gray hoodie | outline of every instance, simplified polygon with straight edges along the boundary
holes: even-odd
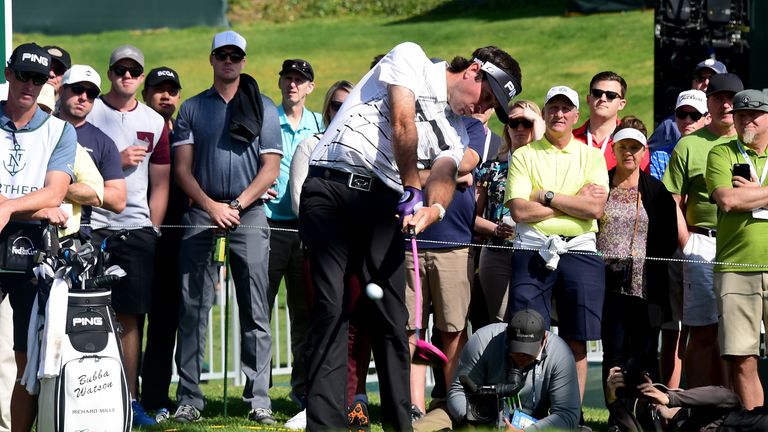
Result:
[[[575,429],[578,423],[581,406],[576,369],[573,354],[565,342],[555,334],[547,332],[546,342],[534,365],[523,371],[525,384],[519,395],[524,412],[539,420],[536,424],[529,426],[524,430],[561,429]],[[466,418],[467,404],[465,392],[458,378],[463,375],[467,375],[478,385],[489,385],[506,383],[507,372],[510,366],[506,337],[507,323],[498,323],[483,327],[471,336],[462,352],[456,375],[448,393],[447,407],[454,424],[463,422]]]

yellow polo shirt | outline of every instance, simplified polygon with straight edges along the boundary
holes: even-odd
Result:
[[[508,204],[511,199],[520,198],[528,200],[533,190],[552,191],[559,194],[574,195],[586,184],[593,183],[603,186],[608,190],[609,183],[605,160],[599,149],[585,145],[572,137],[568,145],[561,150],[551,145],[545,138],[518,149],[513,154],[508,173],[504,203]],[[589,232],[598,232],[597,220],[593,219],[586,220],[567,215],[563,215],[542,221],[529,224],[535,229],[545,235],[577,236]]]
[[[95,164],[86,150],[78,143],[77,146],[74,168],[75,182],[85,184],[92,188],[97,194],[99,201],[103,203],[104,191],[104,182],[102,177]],[[81,205],[76,203],[71,203],[72,209],[72,216],[68,219],[66,230],[59,229],[59,237],[73,234],[79,231],[81,214]],[[65,204],[71,202],[65,200]]]

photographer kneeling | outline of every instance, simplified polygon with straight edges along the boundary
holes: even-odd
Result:
[[[606,383],[606,394],[609,410],[616,424],[610,431],[638,432],[649,431],[690,431],[755,432],[768,430],[768,410],[764,407],[759,407],[749,411],[743,408],[739,398],[734,392],[721,386],[709,386],[693,388],[688,390],[661,390],[654,385],[649,377],[645,376],[642,383],[636,386],[636,390],[629,391],[634,378],[627,379],[621,367],[615,367],[610,370]]]
[[[546,330],[542,316],[534,310],[527,309],[514,314],[509,325],[502,323],[485,326],[472,335],[463,350],[460,358],[456,376],[449,390],[447,401],[447,411],[451,421],[444,424],[429,420],[443,417],[446,421],[445,411],[433,410],[420,422],[413,425],[415,430],[436,430],[457,428],[469,423],[499,426],[512,430],[577,429],[580,410],[580,398],[574,358],[568,346],[562,339]]]

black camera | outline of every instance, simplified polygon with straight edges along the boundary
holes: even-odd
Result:
[[[645,383],[645,377],[647,374],[641,362],[630,358],[622,368],[622,374],[624,378],[625,387],[616,389],[616,396],[620,398],[637,398],[641,396],[637,388],[639,385]]]
[[[492,425],[499,428],[506,427],[502,417],[508,416],[511,408],[505,404],[505,398],[516,395],[522,388],[525,382],[519,369],[512,369],[508,374],[507,383],[491,385],[476,385],[469,376],[465,375],[460,376],[459,380],[464,388],[467,396],[467,411],[466,418],[468,423],[478,425]]]

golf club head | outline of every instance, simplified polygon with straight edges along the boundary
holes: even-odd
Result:
[[[103,252],[107,252],[111,249],[112,245],[116,242],[121,242],[126,240],[130,234],[130,231],[126,229],[122,229],[114,233],[103,239],[101,243],[100,250]]]
[[[413,359],[413,364],[432,365],[441,365],[447,363],[447,357],[443,352],[433,345],[423,340],[418,339],[416,343]]]
[[[77,256],[78,260],[84,268],[85,267],[95,264],[96,256],[94,247],[89,243],[85,242],[87,243],[83,243],[77,251]]]
[[[118,265],[111,265],[104,273],[104,275],[112,275],[120,278],[124,277],[128,274]]]

